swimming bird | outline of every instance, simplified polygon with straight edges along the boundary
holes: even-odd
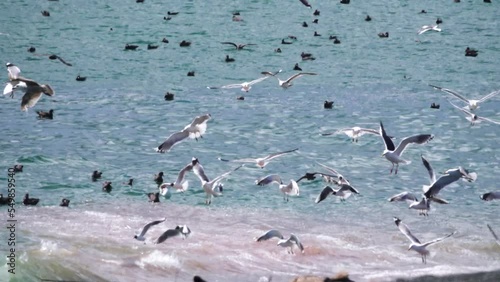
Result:
[[[428,85],[436,89],[440,90],[453,96],[461,100],[466,103],[469,110],[473,111],[479,108],[479,104],[484,102],[487,100],[492,98],[500,93],[500,90],[494,91],[483,97],[479,99],[468,99],[458,93],[457,92],[450,89],[432,85]]]
[[[284,81],[279,79],[276,75],[277,74],[281,72],[283,70],[279,70],[279,71],[275,73],[269,72],[262,72],[262,74],[267,75],[273,76],[274,77],[278,80],[279,86],[283,88],[284,89],[286,89],[292,86],[292,81],[295,79],[300,77],[304,75],[317,75],[316,73],[308,72],[300,72],[293,75]]]
[[[312,7],[307,0],[299,0],[303,5],[311,9]]]
[[[133,186],[134,179],[132,178],[131,178],[128,180],[129,181],[123,184],[130,186]]]
[[[293,69],[294,70],[298,71],[302,71],[302,68],[300,68],[298,63],[296,63]]]
[[[76,81],[85,81],[86,79],[86,77],[83,77],[79,75],[76,77]]]
[[[172,12],[168,11],[167,14],[170,15],[177,15],[180,13],[178,12]]]
[[[253,85],[262,81],[270,77],[266,75],[257,79],[253,80],[249,82],[245,82],[234,84],[225,85],[220,87],[211,87],[213,86],[206,87],[209,89],[224,89],[241,88],[241,91],[248,92],[249,92]]]
[[[180,44],[180,47],[189,47],[191,44],[191,42],[184,40],[182,40]]]
[[[321,34],[319,34],[316,30],[313,35],[314,36],[321,36]]]
[[[443,237],[439,238],[423,243],[422,243],[412,234],[407,225],[402,222],[399,218],[395,217],[394,216],[394,221],[395,223],[398,227],[401,232],[402,233],[409,239],[411,243],[409,246],[408,250],[413,250],[417,252],[421,255],[423,264],[424,263],[426,263],[426,258],[428,254],[429,256],[429,252],[426,248],[426,247],[438,242],[439,242],[455,234],[457,232],[456,231],[449,234]]]
[[[293,42],[289,42],[284,40],[286,39],[282,39],[281,44],[283,44],[288,45],[286,44],[290,45],[288,44],[293,44]]]
[[[194,77],[195,75],[195,71],[188,71],[187,76],[189,76]]]
[[[394,174],[397,174],[398,168],[400,163],[407,164],[411,162],[401,158],[401,156],[408,145],[413,143],[418,144],[423,144],[433,139],[433,135],[429,134],[421,134],[407,137],[403,138],[396,148],[391,138],[387,135],[385,130],[381,121],[380,122],[380,135],[385,143],[385,148],[382,155],[393,164],[390,170],[391,174],[396,165]]]
[[[316,9],[313,13],[314,16],[319,16],[320,15],[320,11]]]
[[[332,109],[333,107],[334,101],[327,101],[325,100],[323,105],[325,109]]]
[[[147,46],[147,50],[151,50],[156,49],[160,46],[157,45],[149,44]]]
[[[371,21],[372,19],[368,14],[365,18],[365,21]]]
[[[41,11],[41,14],[46,17],[50,17],[50,12],[46,10],[42,10],[44,11]]]
[[[48,112],[42,111],[36,111],[36,112],[38,115],[38,119],[53,119],[53,114],[54,110],[52,109],[51,108]]]
[[[92,181],[97,181],[97,179],[100,179],[102,175],[102,172],[95,170],[94,170],[91,177],[92,179]]]
[[[487,224],[487,226],[489,230],[495,239],[496,242],[499,246],[500,244],[500,240],[499,238],[495,233],[489,224]]]
[[[156,220],[148,223],[140,229],[138,231],[134,237],[134,239],[141,241],[145,241],[145,236],[148,230],[153,226],[163,222],[166,220],[166,216],[164,219],[160,220]]]
[[[174,99],[174,94],[169,92],[168,92],[164,95],[164,99],[167,101],[175,100]]]
[[[454,169],[449,169],[441,176],[437,180],[433,169],[429,162],[422,156],[421,157],[423,164],[427,170],[430,178],[430,185],[424,185],[423,188],[424,196],[427,198],[436,198],[435,196],[446,186],[461,179],[463,179],[469,182],[475,181],[477,178],[477,174],[473,172],[469,173],[469,171],[460,166]]]
[[[465,51],[465,56],[474,57],[476,57],[478,55],[478,51],[474,49],[467,47]]]
[[[186,173],[192,170],[193,166],[192,161],[188,164],[179,171],[177,178],[174,182],[166,183],[162,183],[159,188],[160,190],[161,195],[165,195],[168,191],[168,187],[172,187],[177,190],[177,191],[182,192],[186,191],[189,185],[189,181],[184,179],[186,178],[185,177]]]
[[[160,193],[158,192],[154,193],[148,193],[147,195],[149,200],[148,200],[149,202],[158,203],[160,202],[160,198],[159,197]]]
[[[495,192],[490,192],[482,194],[479,198],[485,201],[497,200],[500,199],[500,191],[493,191]]]
[[[440,29],[438,24],[434,25],[425,25],[420,28],[417,32],[418,35],[422,34],[428,31],[433,30],[439,32],[442,30]]]
[[[298,148],[290,150],[289,150],[276,153],[270,154],[264,157],[258,158],[248,158],[232,160],[223,159],[219,157],[218,159],[221,161],[230,162],[236,162],[251,163],[255,163],[258,167],[263,168],[272,160],[276,158],[284,155],[298,150]]]
[[[14,173],[18,173],[23,172],[23,165],[18,164],[13,166],[13,171]]]
[[[244,165],[241,165],[229,171],[222,174],[211,180],[207,177],[205,173],[202,165],[200,164],[198,159],[194,158],[192,164],[193,162],[193,172],[197,175],[206,194],[206,204],[210,206],[213,196],[220,196],[222,191],[220,191],[220,185],[222,180],[227,177],[233,172],[241,168]]]
[[[203,138],[202,136],[206,131],[207,127],[207,123],[211,116],[210,114],[207,114],[195,117],[189,125],[185,126],[183,130],[174,133],[168,137],[166,141],[165,141],[154,150],[161,153],[168,152],[173,146],[189,137],[189,138],[194,139],[198,142],[198,138]]]
[[[30,108],[36,105],[43,93],[44,94],[52,97],[55,93],[51,86],[47,84],[40,84],[37,82],[30,79],[25,78],[21,77],[18,77],[17,80],[25,83],[26,87],[25,93],[22,98],[21,105],[21,110],[26,111]],[[20,84],[16,84],[13,89],[20,87]]]
[[[340,3],[343,4],[349,4],[350,2],[350,0],[340,0]]]
[[[155,244],[159,244],[162,243],[169,238],[180,236],[184,239],[188,237],[190,235],[191,231],[188,227],[187,225],[178,225],[173,229],[169,229],[166,231],[160,236],[159,236],[155,242]]]
[[[268,240],[274,238],[278,238],[280,239],[277,244],[279,246],[288,248],[288,250],[287,250],[289,254],[293,254],[293,247],[296,246],[299,248],[302,253],[304,253],[304,248],[297,236],[292,233],[288,239],[284,239],[284,237],[280,231],[273,229],[272,229],[255,239],[256,242],[260,242]]]
[[[227,44],[232,45],[234,46],[236,50],[240,50],[244,48],[245,46],[258,45],[256,44],[249,43],[245,44],[238,44],[231,42],[221,42],[221,44]]]
[[[64,207],[68,207],[70,202],[70,200],[65,198],[64,197],[61,201],[60,206]]]
[[[440,109],[440,105],[433,102],[430,107],[430,108],[435,109]]]
[[[302,24],[303,27],[308,27],[307,21],[306,23],[305,20]],[[282,44],[284,44],[286,43],[283,43],[283,39],[282,42]],[[288,43],[286,44],[291,44],[292,43]]]
[[[164,174],[161,170],[159,173],[154,175],[154,179],[155,183],[159,186],[163,183],[163,178]]]
[[[472,126],[483,121],[487,121],[496,124],[500,124],[500,121],[493,120],[489,118],[483,117],[481,117],[474,113],[464,108],[462,108],[454,104],[450,101],[448,101],[451,105],[462,112],[468,116],[464,117],[469,121],[470,121],[471,125]]]
[[[23,204],[26,205],[38,205],[36,204],[40,201],[39,200],[38,198],[30,198],[28,193],[26,193],[23,200]]]
[[[320,194],[319,194],[315,200],[315,203],[318,203],[322,201],[327,198],[330,194],[340,197],[340,201],[344,201],[352,195],[352,193],[359,194],[358,190],[348,184],[339,184],[340,188],[336,190],[329,186],[324,187]]]
[[[405,191],[390,197],[388,200],[389,202],[404,201],[412,203],[416,201],[418,201],[418,199],[413,193],[406,191]]]
[[[358,138],[365,134],[381,135],[380,134],[378,130],[363,128],[357,126],[353,126],[355,127],[349,128],[340,129],[334,132],[328,133],[322,133],[321,135],[325,136],[330,135],[343,133],[345,134],[352,139],[352,142],[358,142]]]
[[[130,44],[126,44],[124,49],[127,50],[135,50],[140,46],[136,45]]]
[[[225,62],[233,62],[236,60],[234,58],[230,58],[229,55],[226,55]]]
[[[436,20],[436,24],[438,25],[442,23],[443,22],[441,18],[438,17]]]
[[[385,32],[380,32],[382,33],[378,33],[378,36],[381,38],[388,38],[389,37],[389,33],[387,32],[383,33]]]
[[[10,197],[4,198],[2,193],[1,195],[0,193],[0,205],[9,205],[14,199]]]
[[[109,181],[105,181],[102,185],[102,190],[105,192],[109,192],[107,193],[111,192],[112,188],[111,184],[113,183]]]

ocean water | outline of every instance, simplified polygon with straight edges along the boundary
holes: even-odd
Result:
[[[20,112],[20,94],[1,97],[0,193],[7,195],[8,168],[15,164],[24,164],[24,172],[16,174],[16,274],[8,274],[7,258],[0,266],[0,281],[37,281],[41,279],[84,281],[188,281],[196,274],[210,281],[289,281],[297,275],[331,275],[345,270],[354,281],[390,281],[398,278],[500,270],[500,251],[485,224],[500,232],[499,203],[480,201],[479,195],[498,189],[500,125],[484,122],[473,126],[447,100],[460,104],[458,100],[427,85],[432,84],[455,90],[469,98],[479,98],[500,88],[500,48],[499,3],[486,4],[481,1],[353,1],[347,6],[334,1],[309,1],[314,9],[308,9],[298,1],[144,1],[0,1],[0,61],[16,63],[24,76],[52,86],[57,94],[43,97],[29,112]],[[185,193],[170,193],[157,204],[148,203],[146,194],[158,190],[152,176],[162,170],[166,181],[174,181],[179,170],[197,156],[210,179],[234,168],[238,164],[218,161],[218,157],[229,159],[261,156],[297,147],[299,151],[276,159],[263,169],[250,164],[234,172],[224,182],[224,193],[207,206],[199,180],[193,173],[188,173],[189,187]],[[440,195],[451,202],[447,205],[432,205],[428,217],[420,216],[404,203],[389,203],[386,198],[406,190],[419,194],[430,179],[419,158],[423,154],[438,173],[460,165],[478,174],[476,183],[456,182],[442,190]],[[297,179],[306,172],[322,171],[316,161],[337,169],[361,192],[342,202],[333,196],[316,205],[313,201],[326,184],[320,180],[299,182],[300,195],[285,202],[276,185],[259,187],[253,181],[270,173],[280,174],[284,180]],[[344,135],[320,136],[324,133],[355,125],[377,129],[382,120],[388,133],[399,139],[413,134],[430,133],[436,137],[427,144],[410,146],[403,155],[412,163],[400,166],[398,174],[388,174],[391,164],[381,156],[384,146],[379,136],[362,136],[356,144]],[[257,79],[262,71],[283,70],[279,78],[292,76],[294,63],[319,75],[301,77],[287,90],[280,89],[273,77],[255,85],[248,94],[236,89],[211,90],[207,88]],[[152,150],[173,133],[185,127],[196,116],[211,113],[207,131],[201,140],[185,140],[163,155]],[[394,224],[393,217],[400,217],[422,242],[456,231],[456,235],[428,248],[431,253],[424,265],[417,253],[407,250],[409,243]],[[306,250],[291,255],[274,240],[256,243],[253,239],[271,228],[298,235]],[[179,224],[187,224],[193,232],[187,239],[173,238],[160,245],[151,244],[161,233]],[[483,103],[476,113],[500,121],[500,96]],[[147,222],[165,217],[167,221],[149,230],[146,243],[133,240],[134,233]],[[440,16],[442,32],[415,33],[422,25],[432,24]],[[9,254],[9,229],[0,229],[2,258]],[[26,191],[41,201],[33,208],[20,204]],[[37,120],[36,110],[56,110],[54,120]],[[257,44],[237,51],[222,41]],[[476,58],[463,56],[466,46],[480,50]],[[92,183],[90,176],[93,170],[103,171],[103,179]],[[112,193],[101,192],[102,181],[112,181]],[[300,52],[311,52],[317,60],[301,61]],[[48,59],[48,54],[57,54],[73,66]],[[291,45],[279,44],[288,34],[298,37]],[[7,206],[0,207],[0,219],[7,225]],[[69,208],[58,207],[62,197],[72,200]],[[140,45],[137,51],[124,51],[126,43]],[[324,100],[334,100],[334,109],[323,109]],[[232,22],[232,13],[239,11],[244,21]],[[164,101],[166,91],[176,94],[174,101]],[[178,47],[182,39],[193,42],[189,48]],[[169,20],[163,20],[168,11],[180,12]],[[337,35],[342,44],[333,44],[328,36]],[[390,38],[378,38],[378,32],[390,32]],[[160,45],[158,49],[146,50],[147,43]],[[223,62],[226,55],[236,58],[234,63]],[[130,178],[136,179],[132,187],[122,184]],[[76,75],[87,76],[86,82],[75,81]],[[442,105],[438,111],[429,107],[432,102]],[[37,47],[35,55],[26,51],[31,46]],[[48,10],[51,17],[42,17],[41,10]],[[317,18],[312,15],[316,8],[322,13]],[[195,77],[187,77],[187,71],[195,71]],[[373,21],[363,21],[368,13]]]

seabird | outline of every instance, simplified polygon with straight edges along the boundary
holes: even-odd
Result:
[[[175,100],[174,99],[174,94],[169,92],[168,92],[164,95],[164,99],[167,101]]]
[[[195,77],[193,76],[195,76],[195,72],[193,71],[188,71],[187,76]]]
[[[324,108],[327,109],[332,109],[333,107],[334,101],[326,101],[325,99],[324,104]]]
[[[187,225],[178,225],[173,229],[169,229],[166,231],[160,236],[159,236],[155,242],[155,244],[159,244],[170,238],[177,236],[182,236],[183,239],[187,238],[190,234],[191,232]]]
[[[148,44],[147,46],[147,50],[157,49],[159,46],[158,45]]]
[[[40,84],[37,82],[30,79],[24,78],[19,76],[16,80],[20,81],[25,83],[26,87],[25,93],[22,98],[21,105],[21,110],[26,111],[30,108],[36,105],[36,104],[43,94],[50,96],[53,96],[55,93],[51,86],[47,84]],[[19,83],[12,88],[15,89],[21,86]]]
[[[295,79],[300,77],[304,75],[317,75],[316,73],[308,72],[300,72],[293,75],[287,79],[285,80],[281,80],[275,75],[279,73],[283,70],[279,70],[279,71],[275,73],[267,72],[262,72],[262,74],[267,75],[273,76],[274,77],[278,80],[279,86],[283,88],[284,89],[286,89],[293,85],[292,82]]]
[[[313,13],[314,16],[319,16],[320,15],[320,11],[316,9]]]
[[[443,237],[436,239],[423,243],[422,243],[413,235],[409,229],[406,224],[402,223],[402,222],[399,218],[395,217],[394,216],[394,221],[395,223],[398,227],[401,232],[402,233],[409,239],[411,243],[409,246],[408,250],[413,250],[417,252],[421,255],[423,264],[424,263],[426,263],[426,258],[428,254],[429,256],[429,252],[426,248],[426,247],[438,242],[439,242],[455,234],[457,232],[456,231]]]
[[[229,171],[224,173],[217,177],[211,180],[209,180],[205,173],[203,168],[199,162],[198,159],[194,159],[193,162],[194,163],[193,168],[194,173],[197,175],[206,194],[206,204],[210,206],[213,196],[220,196],[222,191],[221,190],[220,182],[230,174],[235,171],[241,168],[244,165],[241,165]]]
[[[464,117],[469,121],[471,122],[471,125],[474,125],[481,122],[482,121],[487,121],[496,124],[500,124],[500,121],[493,120],[489,118],[483,117],[481,117],[474,113],[470,111],[465,108],[462,108],[454,104],[450,101],[448,100],[449,103],[454,107],[462,112],[468,116]]]
[[[260,242],[268,240],[274,238],[278,238],[280,239],[277,244],[279,246],[288,248],[288,250],[287,250],[289,254],[293,254],[293,247],[296,246],[299,248],[302,253],[304,253],[304,248],[297,236],[292,233],[288,239],[284,239],[284,237],[281,233],[280,231],[273,229],[266,232],[266,233],[255,239],[256,242]]]
[[[159,186],[163,183],[163,177],[164,173],[161,171],[157,174],[155,174],[154,179],[155,183]]]
[[[382,33],[378,33],[378,36],[381,38],[388,38],[389,37],[389,33],[387,32],[383,33],[385,32],[380,32]]]
[[[229,55],[226,55],[225,62],[233,62],[236,60],[234,58],[230,58]]]
[[[26,193],[23,200],[23,204],[26,205],[38,205],[36,204],[40,201],[39,200],[38,198],[29,198],[29,194],[27,193]]]
[[[379,131],[377,130],[365,128],[357,127],[359,126],[355,126],[351,128],[348,128],[340,129],[334,132],[330,133],[322,133],[321,135],[325,136],[330,135],[343,133],[345,134],[352,139],[352,142],[358,142],[359,137],[360,137],[366,134],[380,135]]]
[[[64,197],[61,201],[60,206],[64,207],[68,207],[70,202],[70,200],[65,198]]]
[[[480,198],[481,199],[485,201],[497,200],[500,199],[500,191],[495,191],[493,192],[489,192],[481,195]]]
[[[293,69],[294,70],[298,71],[302,71],[302,68],[300,68],[298,63],[296,63]]]
[[[435,109],[440,109],[440,105],[433,102],[430,107],[430,108]]]
[[[305,6],[311,9],[312,7],[307,0],[300,0],[301,3]]]
[[[397,174],[398,168],[400,163],[408,164],[411,162],[401,158],[401,156],[408,145],[413,143],[418,144],[423,144],[429,141],[434,137],[430,134],[421,134],[407,137],[403,138],[396,148],[390,136],[387,135],[384,129],[382,122],[380,120],[380,129],[379,133],[383,140],[385,145],[385,148],[382,155],[393,164],[390,170],[391,174],[396,165],[394,174]]]
[[[182,130],[174,133],[168,137],[166,141],[165,141],[159,146],[155,150],[161,153],[168,152],[173,146],[189,137],[189,138],[194,139],[198,142],[198,138],[202,138],[202,135],[206,132],[207,126],[207,121],[211,118],[211,114],[206,114],[199,116],[195,117],[193,121]]]
[[[86,79],[86,77],[83,77],[79,75],[76,77],[76,81],[85,81]]]
[[[42,10],[44,11],[41,11],[41,14],[46,17],[50,17],[50,12],[46,10]]]
[[[336,190],[329,186],[324,187],[320,194],[319,194],[315,200],[315,203],[318,203],[322,201],[327,198],[330,194],[332,194],[339,197],[341,201],[345,201],[346,199],[352,195],[352,193],[359,194],[358,190],[348,184],[338,184],[340,188]]]
[[[282,39],[281,44],[292,44],[292,42],[285,41],[285,39]]]
[[[210,89],[224,89],[241,88],[241,91],[248,92],[249,92],[253,85],[262,81],[270,77],[266,75],[266,76],[253,80],[249,82],[245,82],[234,84],[225,85],[220,87],[214,87],[210,86],[206,88]]]
[[[187,47],[191,45],[191,42],[184,40],[182,42],[181,40],[180,47]]]
[[[435,31],[440,32],[441,30],[438,25],[425,25],[423,26],[418,30],[417,34],[419,35],[424,33],[430,30],[434,30]]]
[[[453,96],[461,100],[466,103],[469,109],[469,110],[473,111],[479,108],[479,104],[484,102],[489,99],[492,98],[500,93],[500,90],[494,91],[483,97],[479,99],[470,99],[470,100],[466,98],[457,92],[453,90],[437,86],[432,85],[428,85],[436,89],[440,90]]]
[[[38,119],[53,119],[53,114],[54,110],[52,109],[51,108],[48,112],[42,111],[36,111],[36,112],[38,115]]]
[[[23,172],[23,165],[22,165],[16,164],[18,165],[14,165],[13,170],[14,173],[18,173]]]
[[[57,59],[64,64],[68,66],[72,66],[72,64],[67,62],[59,56],[54,54],[51,55],[50,54],[48,58],[51,60],[53,60]]]
[[[100,179],[102,175],[102,172],[96,170],[94,171],[93,172],[91,177],[92,179],[92,181],[97,181],[97,179]]]
[[[283,193],[284,199],[284,200],[288,202],[289,200],[289,196],[298,196],[300,193],[300,189],[296,181],[292,179],[291,179],[289,183],[285,185],[282,181],[280,176],[276,174],[266,175],[265,177],[258,180],[256,180],[256,184],[260,186],[269,185],[267,184],[277,183],[279,186],[279,190]]]
[[[220,42],[223,44],[228,44],[232,45],[237,49],[235,50],[240,50],[244,48],[245,46],[256,45],[256,44],[249,43],[247,44],[238,44],[231,42]]]
[[[189,181],[184,179],[187,172],[191,171],[193,169],[193,165],[191,161],[190,163],[181,169],[178,174],[177,178],[175,182],[167,183],[162,183],[159,187],[161,195],[165,195],[168,191],[168,187],[172,187],[178,191],[182,192],[186,191],[189,185]]]
[[[9,205],[14,199],[9,197],[5,198],[4,199],[3,194],[0,194],[0,205]]]
[[[298,150],[298,148],[290,150],[289,150],[276,153],[270,154],[264,157],[258,158],[248,158],[232,160],[223,159],[219,157],[218,159],[221,161],[229,162],[236,162],[251,163],[255,163],[258,167],[263,168],[273,159],[281,156]]]
[[[134,234],[134,239],[141,241],[145,241],[146,238],[144,237],[148,230],[153,226],[163,222],[167,219],[165,218],[161,220],[159,220],[153,221],[147,224],[141,229],[140,228],[135,236]]]
[[[112,185],[111,187],[112,182],[108,181],[105,181],[102,185],[102,189],[105,193],[106,192],[110,193],[112,189]]]
[[[135,50],[140,46],[136,45],[126,44],[125,49],[126,50]]]
[[[365,18],[365,21],[371,21],[372,19],[368,14]]]
[[[160,197],[159,199],[160,193],[158,192],[154,193],[148,193],[147,195],[149,200],[148,200],[149,202],[158,203],[160,202]]]
[[[478,51],[474,49],[472,49],[468,47],[467,47],[465,51],[465,56],[476,57],[478,55]]]

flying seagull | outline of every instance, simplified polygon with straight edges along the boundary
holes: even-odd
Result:
[[[412,143],[423,144],[429,141],[434,137],[430,134],[421,134],[407,137],[403,138],[396,148],[391,138],[386,133],[383,126],[382,122],[380,120],[380,135],[384,141],[385,147],[382,155],[393,164],[390,170],[391,174],[396,164],[394,173],[397,174],[398,168],[400,163],[408,164],[411,162],[401,158],[401,156],[408,145]]]
[[[187,138],[198,140],[198,138],[202,138],[202,135],[206,132],[207,126],[207,121],[211,118],[211,114],[206,114],[199,116],[195,117],[193,121],[182,130],[174,133],[168,137],[166,141],[156,148],[155,149],[156,151],[161,153],[168,152],[173,146]]]
[[[52,97],[55,93],[51,86],[47,84],[40,84],[33,80],[21,77],[19,77],[15,80],[25,83],[26,87],[25,93],[22,98],[21,105],[21,110],[26,111],[30,108],[36,105],[43,93],[44,94]],[[15,89],[21,86],[21,84],[17,84],[12,88]]]
[[[272,76],[276,78],[278,80],[279,86],[283,88],[284,89],[286,89],[292,86],[293,85],[292,82],[293,80],[300,77],[304,75],[317,75],[316,73],[308,72],[300,72],[293,75],[284,81],[280,79],[275,75],[279,73],[283,70],[279,70],[278,72],[274,73],[266,71],[267,72],[262,72],[262,74]]]
[[[347,184],[339,184],[340,188],[336,190],[329,186],[324,187],[320,194],[319,194],[315,200],[315,203],[318,203],[322,201],[328,197],[328,195],[332,194],[336,196],[340,197],[341,201],[345,201],[348,197],[350,197],[352,193],[359,194],[359,192],[353,187]]]
[[[231,42],[220,42],[223,44],[228,44],[232,45],[238,50],[240,50],[244,48],[245,46],[256,45],[256,44],[249,43],[247,44],[238,44]]]
[[[499,94],[500,90],[499,90],[492,92],[485,96],[477,100],[475,99],[470,99],[470,100],[461,95],[455,91],[445,88],[437,86],[432,85],[428,85],[436,89],[440,90],[453,96],[461,100],[466,103],[469,109],[469,110],[473,111],[479,108],[479,103],[485,102],[487,100]]]
[[[426,263],[426,258],[428,254],[429,256],[429,252],[426,248],[426,247],[438,242],[439,242],[455,234],[457,232],[456,231],[443,237],[436,239],[423,243],[420,242],[411,232],[407,226],[407,225],[402,222],[399,218],[395,217],[394,218],[395,224],[397,225],[399,229],[411,242],[409,246],[408,250],[413,250],[417,252],[421,255],[423,264],[424,263]]]
[[[269,78],[269,76],[265,76],[251,81],[249,82],[244,82],[237,84],[232,84],[226,85],[219,87],[206,87],[209,89],[226,89],[237,88],[241,88],[241,91],[249,92],[253,85],[262,81],[268,78]]]
[[[274,238],[278,238],[280,239],[277,244],[279,246],[288,248],[288,253],[293,254],[293,247],[296,246],[300,249],[303,254],[304,252],[304,248],[302,244],[296,235],[292,234],[290,236],[288,239],[284,239],[284,237],[280,231],[273,229],[271,229],[264,234],[254,240],[257,242],[260,242],[268,240]]]
[[[422,26],[418,31],[417,34],[419,35],[431,30],[433,30],[439,32],[441,31],[441,27],[440,29],[438,25],[426,25]]]
[[[271,154],[270,154],[264,157],[258,158],[247,158],[234,160],[230,160],[224,159],[219,157],[218,159],[221,161],[230,162],[254,163],[258,166],[258,167],[263,168],[273,159],[281,156],[298,150],[298,148],[295,149]]]
[[[335,134],[343,133],[345,134],[352,139],[353,142],[358,142],[358,138],[365,134],[369,134],[378,135],[380,134],[378,130],[372,129],[363,128],[356,126],[355,127],[349,128],[340,129],[335,132],[329,133],[322,133],[321,135],[325,136]]]
[[[146,238],[144,237],[147,232],[150,228],[151,227],[165,221],[167,219],[165,218],[161,220],[159,220],[153,221],[145,225],[142,229],[138,230],[137,234],[133,237],[136,239],[140,241],[145,241]]]
[[[172,187],[178,191],[183,192],[187,190],[189,184],[188,180],[185,180],[185,176],[186,172],[188,172],[192,170],[193,166],[191,162],[190,163],[181,169],[178,174],[177,178],[175,182],[167,183],[162,183],[159,187],[161,195],[165,195],[168,191],[168,187]]]
[[[474,125],[481,122],[482,121],[487,121],[496,124],[500,124],[500,121],[496,121],[488,118],[482,117],[479,116],[468,110],[464,108],[462,108],[454,104],[450,101],[448,102],[454,107],[462,112],[468,116],[464,117],[469,121],[471,122],[471,125]]]
[[[186,238],[190,235],[191,232],[187,225],[178,225],[173,229],[169,229],[159,236],[155,242],[155,244],[159,244],[162,243],[169,238],[171,238],[177,236],[182,236],[184,240]]]

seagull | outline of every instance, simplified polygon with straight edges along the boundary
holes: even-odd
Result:
[[[406,191],[401,193],[400,193],[390,197],[388,200],[390,202],[400,201],[404,201],[412,203],[419,200],[417,198],[413,193]]]
[[[146,238],[144,237],[147,232],[149,229],[151,227],[165,221],[167,219],[165,218],[161,220],[159,220],[153,221],[147,224],[141,229],[138,230],[138,231],[134,237],[134,239],[136,239],[140,241],[145,241]]]
[[[20,72],[21,72],[19,68],[13,64],[11,63],[7,63],[6,65],[8,73],[9,83],[8,81],[6,85],[3,92],[4,95],[10,94],[10,97],[13,98],[14,96],[14,89],[18,84],[22,84],[17,88],[25,88],[27,87],[25,83],[18,80]]]
[[[177,236],[182,236],[184,240],[186,238],[190,235],[191,232],[187,225],[178,225],[173,229],[169,229],[166,231],[160,236],[159,236],[155,242],[155,244],[159,244],[163,242],[169,238]]]
[[[471,122],[471,126],[472,126],[483,121],[487,121],[496,124],[500,124],[500,121],[496,121],[488,118],[482,117],[479,116],[464,108],[462,108],[454,104],[450,101],[448,102],[454,107],[461,111],[467,115],[465,118],[469,121]]]
[[[209,89],[223,89],[240,88],[241,86],[241,91],[248,92],[250,91],[251,87],[251,86],[264,80],[268,78],[269,78],[269,76],[265,76],[251,81],[249,82],[245,82],[237,84],[231,84],[219,87],[206,87]]]
[[[493,230],[489,224],[487,224],[487,226],[490,231],[495,239],[496,243],[499,245],[500,245],[500,241],[498,237]]]
[[[470,100],[464,97],[458,93],[452,90],[445,88],[437,86],[432,85],[428,85],[436,89],[440,90],[444,92],[452,95],[466,103],[469,109],[469,110],[473,111],[479,108],[479,103],[485,102],[487,100],[495,96],[500,93],[500,90],[499,90],[492,92],[478,100],[472,99]]]
[[[269,184],[276,183],[279,185],[279,189],[284,195],[284,200],[288,202],[288,197],[291,196],[298,196],[300,192],[299,186],[295,180],[291,179],[289,183],[285,185],[285,183],[284,185],[280,176],[276,174],[270,174],[260,179],[255,181],[256,184],[260,186],[268,185]]]
[[[348,197],[350,197],[352,193],[359,194],[359,192],[353,187],[347,184],[339,184],[340,188],[336,190],[329,186],[324,187],[320,194],[319,194],[315,200],[315,203],[318,203],[322,201],[328,197],[328,195],[332,194],[336,196],[340,197],[341,201],[345,201]]]
[[[252,163],[256,163],[257,167],[263,168],[273,159],[281,156],[298,150],[298,148],[290,150],[271,154],[261,158],[247,158],[234,160],[230,160],[224,159],[219,157],[218,159],[221,161],[230,162],[235,162]]]
[[[182,130],[174,133],[168,137],[166,141],[156,148],[155,149],[156,151],[161,153],[168,152],[173,146],[187,138],[196,139],[194,140],[198,141],[198,137],[202,138],[202,135],[206,132],[207,126],[207,121],[211,118],[211,114],[206,114],[199,116],[195,117],[193,121]]]
[[[423,188],[424,196],[427,198],[437,198],[434,196],[441,192],[439,191],[448,185],[462,178],[470,182],[477,180],[477,174],[473,172],[471,174],[465,169],[460,166],[454,169],[449,169],[441,176],[437,180],[433,169],[429,162],[422,156],[421,157],[422,161],[428,172],[430,177],[430,185],[424,185]]]
[[[383,126],[382,122],[380,120],[380,135],[384,142],[385,148],[382,155],[393,164],[390,170],[391,174],[394,168],[394,165],[396,165],[395,174],[397,174],[398,168],[400,163],[408,164],[411,162],[400,158],[407,146],[412,143],[423,144],[429,141],[434,137],[430,134],[421,134],[407,137],[403,138],[396,148],[391,138],[386,133]]]
[[[244,165],[241,165],[211,180],[209,180],[205,173],[203,168],[199,162],[195,157],[193,160],[193,170],[200,180],[203,188],[206,194],[206,204],[210,206],[213,196],[220,196],[222,191],[216,191],[221,189],[219,183],[231,173],[241,168]]]
[[[220,42],[223,44],[228,44],[232,45],[238,50],[240,50],[244,48],[245,46],[256,45],[256,44],[249,43],[247,44],[238,44],[231,42]]]
[[[389,202],[402,201],[406,201],[409,205],[409,209],[415,209],[419,211],[419,215],[427,216],[430,209],[430,200],[442,204],[449,204],[446,200],[435,197],[429,198],[422,196],[422,199],[419,201],[417,197],[411,192],[406,191],[393,196],[388,199]]]
[[[419,211],[419,215],[428,216],[428,212],[430,209],[430,200],[424,196],[423,196],[421,200],[419,202],[418,200],[413,202],[409,205],[409,209],[415,209]]]
[[[431,30],[433,30],[438,32],[442,31],[441,30],[437,24],[435,25],[425,25],[420,28],[417,33],[419,35]]]
[[[289,238],[285,240],[283,235],[282,235],[280,231],[273,229],[266,232],[266,233],[259,237],[255,239],[256,242],[260,242],[263,241],[268,240],[275,237],[280,239],[277,244],[278,246],[285,247],[289,247],[288,252],[289,254],[293,254],[293,246],[295,245],[300,249],[303,254],[304,252],[304,248],[297,236],[291,233]]]
[[[274,76],[278,81],[279,83],[280,84],[278,85],[284,89],[290,88],[288,87],[292,86],[292,81],[295,79],[304,75],[317,75],[316,73],[308,72],[300,72],[293,75],[286,80],[284,81],[279,79],[276,75],[276,74],[281,72],[283,70],[279,70],[279,71],[275,73],[267,72],[263,72],[261,73],[265,75]]]
[[[399,218],[395,217],[394,218],[395,224],[397,225],[399,229],[411,242],[409,246],[408,250],[413,250],[417,252],[421,255],[423,264],[424,263],[426,263],[426,258],[428,254],[429,256],[429,251],[425,248],[428,246],[441,241],[455,234],[457,232],[456,231],[443,237],[436,239],[423,243],[422,243],[413,235],[409,229],[406,224],[402,223],[402,222]]]
[[[311,9],[312,7],[307,0],[299,0],[302,4]]]
[[[489,192],[481,195],[480,198],[481,199],[485,201],[488,201],[500,199],[500,191],[496,191],[494,192]]]
[[[21,107],[21,111],[26,111],[30,108],[36,105],[36,104],[43,94],[45,94],[52,97],[55,93],[51,86],[47,84],[40,84],[33,80],[18,76],[15,80],[14,80],[9,83],[13,83],[12,92],[18,88],[26,88],[25,93],[22,98]]]
[[[365,134],[371,134],[378,135],[380,134],[378,130],[363,128],[361,128],[357,126],[354,126],[356,127],[340,129],[335,132],[329,133],[322,133],[321,135],[325,136],[330,135],[342,133],[346,134],[347,136],[351,138],[353,142],[358,142],[358,138]]]
[[[193,167],[193,165],[191,162],[179,171],[177,179],[172,183],[162,183],[159,188],[160,190],[161,195],[165,195],[167,193],[168,189],[169,186],[174,188],[178,191],[183,192],[187,190],[189,184],[189,180],[185,180],[185,176],[186,172],[191,171]]]
[[[350,182],[341,174],[334,169],[318,162],[316,162],[317,164],[321,166],[325,169],[330,173],[333,175],[328,174],[324,174],[323,177],[324,181],[328,183],[333,183],[338,185],[345,184],[350,185]]]

